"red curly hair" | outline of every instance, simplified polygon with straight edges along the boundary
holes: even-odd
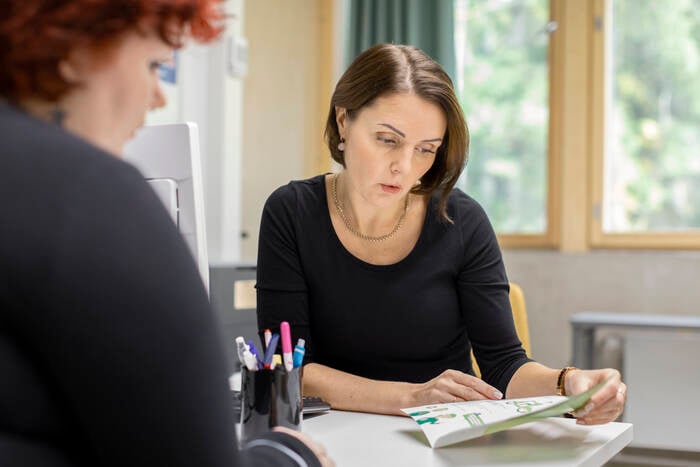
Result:
[[[222,32],[220,25],[222,21],[221,0],[1,0],[0,5],[0,96],[12,102],[29,97],[36,97],[50,101],[56,101],[72,87],[59,74],[59,63],[67,57],[75,47],[88,44],[99,50],[105,49],[123,33],[134,30],[154,30],[165,42],[174,47],[180,47],[179,38],[172,36],[173,25],[180,27],[187,35],[204,42],[215,38]]]

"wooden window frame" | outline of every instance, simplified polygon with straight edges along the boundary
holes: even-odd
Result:
[[[591,88],[591,64],[589,45],[592,29],[592,6],[591,1],[550,0],[550,18],[558,27],[550,36],[549,63],[550,97],[548,147],[548,161],[547,229],[544,235],[535,236],[517,235],[498,235],[503,248],[546,248],[557,249],[563,252],[581,252],[589,250],[589,215],[590,195],[589,174],[591,169],[589,157],[590,147],[590,104],[588,96]]]
[[[536,234],[496,234],[501,247],[511,249],[534,248],[553,249],[559,247],[561,226],[560,215],[561,205],[560,162],[562,121],[560,117],[562,98],[562,81],[561,64],[563,63],[564,51],[559,28],[549,34],[548,61],[549,95],[548,99],[549,111],[547,142],[547,177],[545,219],[545,232]],[[555,0],[550,0],[550,21],[561,24],[563,10],[559,1]]]

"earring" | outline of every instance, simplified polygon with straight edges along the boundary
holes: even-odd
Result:
[[[63,126],[63,123],[66,117],[66,113],[61,107],[57,106],[52,109],[51,108],[50,115],[51,121],[55,124],[59,126]]]
[[[340,140],[340,141],[337,147],[340,152],[341,150],[341,152],[345,150],[345,139],[341,137]]]

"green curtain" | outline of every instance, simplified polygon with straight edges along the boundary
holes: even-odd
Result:
[[[349,22],[346,53],[346,66],[359,54],[369,47],[378,43],[391,43],[413,45],[423,50],[441,65],[454,81],[455,77],[455,64],[453,0],[349,0]]]

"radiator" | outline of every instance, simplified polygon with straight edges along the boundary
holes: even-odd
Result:
[[[623,344],[622,367],[623,377],[628,387],[628,397],[622,421],[634,424],[634,439],[630,446],[657,449],[668,449],[700,452],[700,335],[696,332],[670,331],[659,332],[643,331],[629,331],[624,334]]]

